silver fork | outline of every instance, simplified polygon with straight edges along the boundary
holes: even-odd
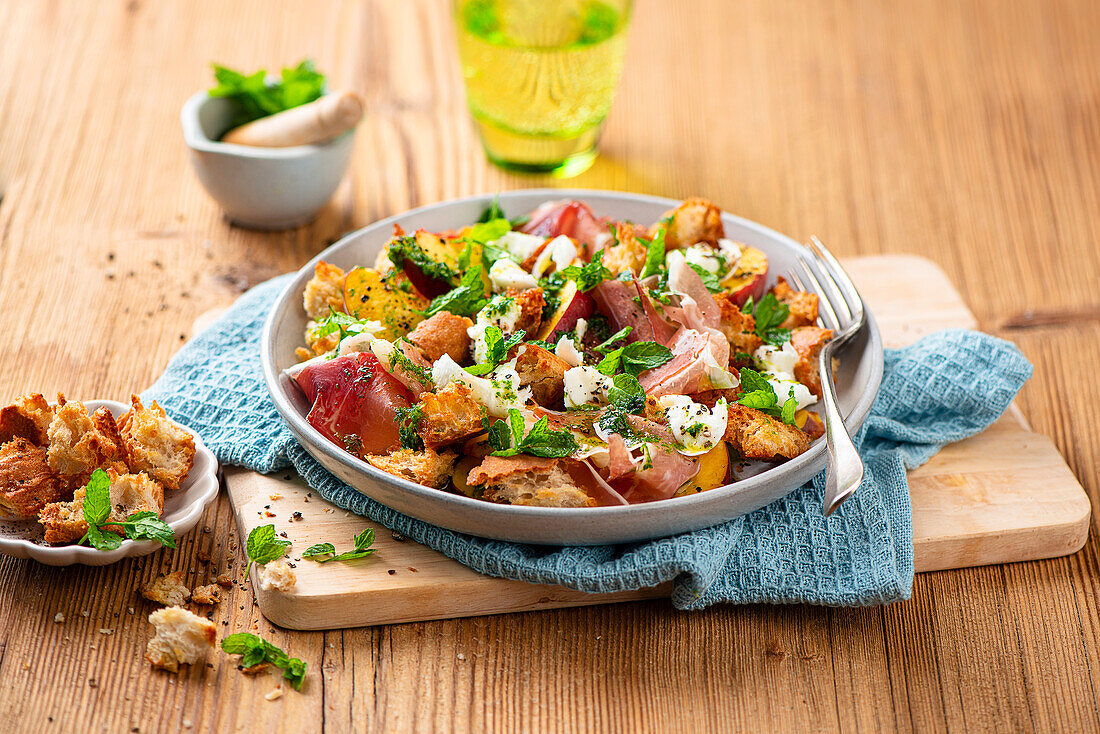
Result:
[[[832,370],[833,354],[861,329],[866,318],[863,302],[852,281],[838,261],[816,237],[812,237],[809,247],[815,256],[814,261],[821,275],[819,279],[810,263],[800,255],[799,262],[805,281],[796,273],[790,274],[790,280],[797,289],[815,292],[819,295],[821,319],[826,327],[834,330],[834,336],[820,352],[819,362],[828,454],[823,512],[828,517],[861,486],[865,470],[864,465],[845,426],[838,405]]]

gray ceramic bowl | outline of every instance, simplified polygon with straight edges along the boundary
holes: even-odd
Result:
[[[310,222],[334,193],[349,166],[354,140],[354,129],[324,144],[277,148],[264,148],[223,143],[218,140],[229,128],[233,113],[233,102],[224,98],[212,98],[204,91],[193,95],[181,109],[181,123],[196,174],[206,190],[222,207],[234,224],[257,229],[271,230],[292,228]]]
[[[458,228],[476,220],[492,197],[480,196],[423,207],[375,223],[340,240],[307,264],[279,297],[266,324],[261,349],[263,371],[275,405],[302,446],[335,475],[365,495],[403,513],[446,528],[483,537],[536,544],[587,545],[640,541],[707,527],[736,518],[779,499],[825,468],[825,446],[822,438],[803,455],[731,485],[690,496],[624,507],[572,508],[546,508],[500,505],[424,487],[383,472],[327,441],[305,421],[310,406],[294,382],[280,372],[297,362],[293,350],[301,344],[307,320],[302,307],[302,292],[321,258],[345,269],[374,262],[376,254],[390,238],[394,221],[409,231],[422,227],[432,231]],[[854,431],[864,422],[879,387],[883,369],[883,347],[875,321],[871,316],[865,329],[842,354],[837,378],[840,401],[849,430]],[[587,202],[596,214],[648,223],[679,202],[655,197],[602,191],[545,189],[516,191],[500,194],[500,203],[506,214],[515,218],[549,199],[575,198]],[[770,259],[770,279],[789,270],[799,254],[810,255],[804,247],[785,236],[746,219],[724,215],[727,236],[763,250]]]

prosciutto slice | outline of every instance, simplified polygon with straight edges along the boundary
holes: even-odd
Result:
[[[648,295],[636,280],[634,284],[611,279],[600,284],[591,292],[601,313],[607,317],[614,332],[630,326],[632,330],[624,342],[653,341],[667,346],[677,330],[658,314]]]
[[[672,290],[681,296],[679,320],[685,327],[701,331],[718,328],[721,320],[721,309],[697,272],[682,260],[675,260],[669,268],[669,284]]]
[[[360,455],[383,454],[400,447],[396,414],[396,408],[409,408],[414,398],[409,390],[385,371],[373,354],[364,352],[336,358],[305,367],[294,378],[312,405],[307,421],[335,444]]]
[[[658,439],[661,443],[648,443],[642,448],[633,449],[641,455],[636,460],[621,435],[613,434],[608,437],[609,456],[608,481],[614,483],[622,497],[631,504],[669,498],[681,486],[698,472],[698,461],[682,455],[668,446],[673,436],[666,427],[631,414],[627,419],[633,429],[639,433]]]
[[[724,370],[728,368],[729,356],[729,343],[717,332],[702,332],[682,327],[672,340],[671,347],[673,358],[662,366],[643,373],[639,381],[647,395],[657,397],[667,394],[695,394],[716,387],[710,376],[716,366]]]
[[[529,220],[519,231],[547,238],[552,238],[563,234],[584,245],[586,250],[595,245],[598,235],[609,232],[606,221],[595,217],[590,208],[582,202],[573,200],[563,200],[544,203],[531,213]]]

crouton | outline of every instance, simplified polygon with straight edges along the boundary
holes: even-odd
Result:
[[[303,307],[311,319],[320,319],[329,315],[331,311],[344,312],[344,284],[345,272],[340,268],[322,260],[316,264],[314,277],[307,283],[303,295]]]
[[[296,575],[289,562],[284,559],[277,559],[264,565],[260,571],[259,579],[261,590],[267,590],[288,591],[296,584]]]
[[[305,359],[324,354],[326,354],[336,348],[339,344],[341,336],[338,330],[327,334],[321,335],[315,327],[317,323],[310,321],[311,326],[307,330],[305,336],[305,341],[310,350],[305,350]]]
[[[132,408],[117,422],[123,444],[126,461],[132,472],[143,472],[163,484],[165,489],[174,490],[178,488],[193,466],[195,451],[194,439],[190,433],[170,420],[161,406],[154,401],[149,408],[145,408],[138,396],[131,394]]]
[[[778,276],[778,281],[772,292],[778,301],[787,305],[789,309],[788,316],[781,325],[781,328],[791,329],[804,326],[813,326],[818,318],[819,308],[819,298],[817,294],[792,290],[782,276]]]
[[[754,409],[733,402],[728,404],[728,423],[725,437],[740,453],[743,458],[767,460],[781,458],[794,458],[807,450],[811,442],[809,437],[797,427],[785,424],[781,421]]]
[[[721,313],[720,317],[719,328],[726,337],[730,344],[731,362],[738,366],[750,366],[751,356],[764,342],[755,332],[755,320],[752,314],[742,313],[741,309],[734,302],[728,293],[718,293],[713,296],[720,308]]]
[[[520,455],[509,457],[487,456],[482,463],[469,472],[467,483],[472,486],[485,485],[483,499],[504,504],[551,507],[587,507],[596,505],[596,501],[575,483],[567,470],[565,461],[561,459],[550,459]]]
[[[409,334],[407,338],[421,348],[426,356],[434,362],[445,353],[457,362],[461,363],[469,352],[470,340],[467,330],[474,323],[468,318],[443,311],[419,323]]]
[[[513,297],[520,313],[516,320],[515,331],[524,330],[530,339],[538,332],[538,328],[541,323],[543,310],[546,304],[542,288],[534,288],[517,293],[509,290],[509,295]]]
[[[686,200],[677,207],[664,213],[660,219],[672,217],[665,236],[666,250],[684,248],[702,242],[717,245],[718,240],[725,236],[720,209],[708,200],[700,198],[692,198]],[[659,221],[650,227],[650,237],[654,236],[661,225]]]
[[[833,336],[833,331],[813,326],[805,326],[792,329],[790,342],[800,356],[793,369],[795,378],[802,383],[813,393],[820,398],[822,395],[819,362],[820,351]]]
[[[49,444],[47,458],[51,470],[58,474],[67,493],[84,484],[95,469],[111,467],[126,470],[122,463],[124,456],[123,446],[112,413],[105,407],[98,408],[90,417],[83,403],[65,401],[64,396],[59,394],[59,403],[47,432]]]
[[[451,452],[438,453],[428,448],[422,451],[413,451],[405,448],[387,455],[369,455],[364,458],[375,467],[394,475],[429,487],[440,488],[446,484],[457,456]]]
[[[59,501],[61,497],[60,481],[48,466],[45,449],[35,445],[26,438],[16,437],[0,446],[0,517],[16,520],[35,519],[46,504]]]
[[[192,601],[197,604],[212,605],[217,604],[220,600],[220,590],[217,584],[211,584],[196,587],[192,593]]]
[[[638,240],[633,225],[622,222],[618,222],[613,225],[617,244],[605,250],[602,262],[613,274],[629,271],[636,275],[641,275],[647,259],[648,247]]]
[[[34,445],[44,447],[48,442],[48,429],[54,414],[53,409],[41,394],[36,393],[20,397],[12,404],[0,409],[0,443],[5,443],[16,437],[24,438]]]
[[[486,410],[472,398],[470,389],[462,383],[451,382],[436,393],[424,393],[420,395],[421,420],[418,433],[427,448],[433,449],[459,441],[481,431]]]
[[[570,365],[554,353],[536,345],[525,343],[519,347],[515,368],[519,376],[520,385],[531,388],[534,399],[540,405],[551,408],[563,408],[564,384],[564,376]]]
[[[154,611],[149,616],[149,622],[155,625],[156,630],[155,635],[147,645],[145,657],[154,667],[177,673],[180,664],[192,664],[203,660],[215,644],[216,634],[214,623],[178,606],[171,606]]]
[[[156,577],[153,581],[142,584],[140,588],[141,595],[148,600],[169,606],[181,606],[191,598],[191,592],[183,582],[183,571],[175,571],[166,575]]]
[[[144,474],[119,474],[113,467],[106,471],[111,483],[109,489],[111,509],[108,519],[119,522],[135,512],[152,511],[159,516],[163,510],[163,487]],[[39,514],[39,521],[45,528],[44,540],[48,543],[56,545],[76,542],[87,532],[88,526],[83,517],[83,505],[86,487],[75,490],[73,501],[48,503]],[[121,527],[106,525],[107,530],[121,531]]]

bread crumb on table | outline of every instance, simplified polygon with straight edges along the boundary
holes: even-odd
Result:
[[[278,699],[282,696],[283,692],[281,686],[278,686],[267,693],[264,697],[267,701],[274,701]]]
[[[217,604],[220,600],[220,588],[213,584],[196,587],[192,592],[192,601],[199,604],[210,605]]]
[[[152,581],[141,585],[140,592],[146,599],[170,606],[180,606],[191,598],[191,593],[183,583],[183,576],[182,571],[176,571],[169,574],[157,577]]]
[[[65,616],[62,612],[58,612],[53,619],[55,623],[61,623],[65,622]]]
[[[149,622],[156,626],[155,636],[149,641],[146,649],[145,658],[155,667],[177,673],[180,664],[190,664],[203,660],[208,652],[214,648],[216,636],[214,623],[187,610],[176,606],[156,610],[148,616]]]

